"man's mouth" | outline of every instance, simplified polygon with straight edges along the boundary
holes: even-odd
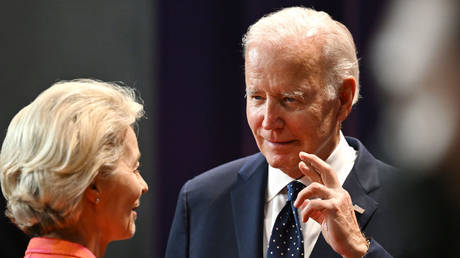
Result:
[[[286,145],[291,144],[295,142],[295,140],[286,141],[274,140],[265,139],[267,142],[278,145]]]

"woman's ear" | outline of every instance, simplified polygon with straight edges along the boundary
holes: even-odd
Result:
[[[99,193],[98,188],[96,184],[96,182],[92,182],[89,187],[86,189],[85,194],[86,199],[91,203],[96,204],[99,202]]]
[[[349,77],[345,79],[344,79],[340,88],[339,87],[338,96],[340,102],[340,106],[337,119],[341,122],[342,122],[346,119],[351,111],[353,103],[353,99],[356,91],[356,81],[353,77]]]

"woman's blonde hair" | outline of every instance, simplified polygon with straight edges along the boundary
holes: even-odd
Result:
[[[133,125],[144,113],[142,104],[137,100],[133,89],[115,84],[89,79],[77,79],[77,80],[57,82],[38,96],[32,103],[22,109],[11,121],[0,154],[0,179],[3,194],[8,202],[5,214],[25,232],[31,235],[43,235],[76,222],[81,213],[81,201],[83,194],[99,173],[109,173],[122,153],[125,133],[128,127]]]

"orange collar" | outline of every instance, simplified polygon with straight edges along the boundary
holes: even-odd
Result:
[[[82,245],[77,243],[71,242],[64,240],[52,238],[38,237],[33,237],[29,242],[25,255],[25,257],[29,257],[33,258],[37,254],[43,254],[51,256],[57,256],[85,258],[96,258],[96,256],[88,249]]]

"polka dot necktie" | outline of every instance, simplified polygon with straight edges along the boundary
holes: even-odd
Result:
[[[285,205],[278,215],[274,224],[268,246],[267,253],[267,258],[288,257],[304,257],[304,248],[302,230],[297,214],[297,210],[294,205],[297,195],[305,186],[301,183],[297,181],[292,181],[287,185],[288,193],[288,199]]]

